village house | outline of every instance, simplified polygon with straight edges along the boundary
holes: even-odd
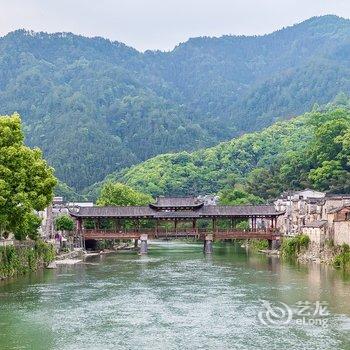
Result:
[[[322,246],[327,240],[333,241],[335,245],[350,244],[350,195],[333,195],[307,189],[301,191],[284,193],[275,202],[276,209],[280,211],[285,211],[285,215],[281,216],[278,220],[278,226],[283,234],[287,236],[293,236],[301,233],[309,236],[312,243]]]
[[[322,207],[325,195],[325,193],[306,189],[306,190],[295,192],[287,192],[282,194],[274,203],[277,210],[285,212],[285,215],[280,217],[278,220],[278,226],[283,234],[289,236],[293,236],[299,234],[302,228],[308,223],[322,219]]]
[[[332,208],[328,210],[327,215],[327,221],[332,224],[328,226],[330,234],[333,238],[335,245],[340,245],[345,243],[350,245],[350,202],[347,204],[344,203],[342,206]],[[347,200],[350,201],[350,197],[348,197]]]
[[[51,205],[46,208],[42,211],[38,213],[39,217],[43,220],[40,229],[40,233],[42,237],[46,239],[50,239],[54,238],[55,234],[55,227],[54,223],[56,218],[61,215],[68,214],[69,212],[69,208],[80,207],[91,207],[94,205],[93,202],[64,202],[63,197],[54,197]]]

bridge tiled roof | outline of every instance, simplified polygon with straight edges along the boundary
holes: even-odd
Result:
[[[201,215],[204,216],[263,216],[270,216],[277,215],[278,213],[273,205],[245,205],[233,206],[209,205],[201,207]]]
[[[179,211],[158,211],[154,213],[154,217],[157,218],[165,218],[163,219],[172,218],[200,218],[201,216],[201,211],[199,210],[193,210],[195,211],[187,210],[181,210]]]
[[[70,210],[70,215],[74,217],[91,218],[148,218],[152,219],[162,218],[166,219],[177,218],[226,217],[249,217],[253,216],[258,217],[265,217],[281,215],[283,213],[277,211],[273,205],[262,205],[256,206],[252,205],[228,206],[203,205],[201,207],[191,210],[164,211],[156,210],[149,206],[128,206],[90,207],[80,207]]]
[[[149,205],[153,208],[161,210],[163,209],[172,208],[172,209],[185,208],[195,209],[200,207],[204,204],[203,200],[200,199],[196,197],[157,197],[156,202]]]
[[[91,218],[98,217],[125,218],[129,218],[147,217],[152,218],[154,214],[154,210],[147,206],[107,206],[103,207],[96,206],[92,207],[78,207],[69,211],[71,216]]]

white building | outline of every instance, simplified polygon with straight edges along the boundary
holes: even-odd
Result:
[[[38,213],[41,218],[42,218],[42,222],[40,230],[42,236],[48,239],[54,237],[55,233],[54,224],[55,218],[59,216],[64,214],[68,214],[68,208],[81,207],[91,207],[94,205],[93,202],[64,202],[63,197],[54,197],[51,205],[47,207],[44,211]]]
[[[333,195],[307,189],[302,191],[286,193],[275,201],[276,210],[285,211],[285,215],[281,216],[278,220],[278,226],[282,233],[288,236],[292,236],[303,233],[310,237],[311,242],[322,245],[328,240],[333,241],[335,245],[350,244],[350,195]]]

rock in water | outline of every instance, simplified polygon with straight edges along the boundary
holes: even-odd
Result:
[[[57,265],[55,261],[54,261],[50,263],[49,263],[47,267],[49,269],[56,269],[57,267]]]

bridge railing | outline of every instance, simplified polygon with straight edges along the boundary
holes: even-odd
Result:
[[[208,234],[220,235],[221,236],[226,235],[239,234],[246,235],[244,234],[265,235],[279,235],[278,229],[249,229],[245,230],[232,228],[226,229],[218,229],[184,228],[141,228],[139,229],[126,229],[118,230],[96,229],[82,229],[82,234],[88,236],[106,235],[106,237],[110,235],[125,236],[147,234],[151,236],[161,237],[171,235],[179,235],[198,236]]]

